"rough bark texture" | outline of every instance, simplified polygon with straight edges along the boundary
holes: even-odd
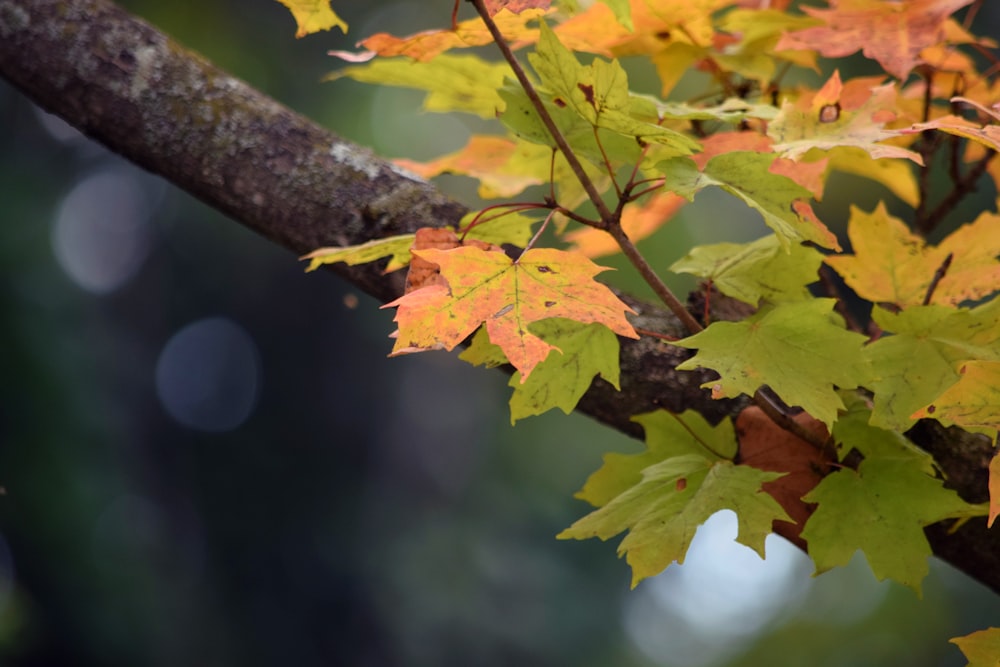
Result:
[[[458,221],[466,209],[421,181],[412,179],[367,150],[335,136],[218,69],[143,22],[105,0],[0,0],[0,74],[41,106],[132,161],[165,178],[271,240],[299,254],[327,245],[344,245]],[[690,353],[649,338],[623,341],[621,393],[598,379],[577,409],[633,437],[642,433],[629,417],[661,406],[677,412],[693,408],[713,420],[737,413],[745,401],[712,401],[700,386],[705,376],[673,370]],[[952,484],[966,499],[982,502],[990,447],[986,440],[931,423],[919,424],[910,436],[934,455]],[[950,535],[946,526],[931,526],[927,532],[936,554],[1000,593],[1000,529],[988,532],[980,519]],[[401,287],[400,278],[383,276],[377,267],[337,267],[336,272],[383,302],[397,297]],[[636,326],[679,336],[677,320],[659,307],[628,300],[639,313]]]

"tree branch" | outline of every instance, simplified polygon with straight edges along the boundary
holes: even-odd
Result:
[[[189,192],[267,238],[299,255],[322,246],[353,244],[422,227],[455,224],[467,210],[426,183],[407,176],[366,150],[334,135],[223,72],[154,29],[105,0],[0,0],[0,74],[42,107],[58,115],[113,150]],[[700,385],[711,377],[704,373],[678,373],[674,368],[691,353],[647,336],[637,341],[622,339],[620,392],[598,378],[577,408],[615,429],[639,437],[642,429],[629,418],[660,407],[677,412],[692,408],[714,421],[744,408],[746,400],[712,401]],[[935,455],[952,485],[969,500],[982,500],[990,445],[984,439],[928,422],[916,425],[914,441]],[[1000,593],[1000,531],[986,531],[985,522],[977,519],[952,535],[941,525],[928,530],[935,553]],[[383,276],[377,267],[338,267],[334,270],[377,299],[388,302],[401,293],[401,275]],[[632,322],[638,327],[682,338],[685,330],[673,315],[658,307],[623,297],[639,314]]]

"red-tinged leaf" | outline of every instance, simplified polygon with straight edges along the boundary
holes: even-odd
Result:
[[[884,125],[896,117],[895,110],[897,93],[893,84],[871,87],[865,85],[862,90],[858,85],[844,86],[836,71],[810,102],[784,103],[779,114],[768,126],[768,134],[774,141],[774,151],[787,158],[797,160],[812,149],[828,150],[848,146],[862,148],[874,158],[906,158],[923,165],[919,154],[898,146],[878,143],[906,133],[902,131],[884,129]]]
[[[460,22],[455,30],[449,29],[428,30],[404,37],[399,37],[386,33],[378,33],[361,41],[358,45],[381,56],[407,56],[418,61],[429,61],[444,52],[454,48],[467,48],[479,46],[492,42],[492,36],[483,21],[478,18]],[[538,19],[545,14],[545,9],[530,9],[526,7],[519,13],[501,9],[494,18],[494,22],[508,41],[533,41],[537,38],[538,28],[528,28],[527,24]]]
[[[276,0],[290,10],[297,23],[296,37],[300,38],[310,34],[338,27],[346,34],[349,26],[330,8],[330,0]]]
[[[878,61],[887,72],[902,80],[906,79],[914,67],[921,62],[920,53],[923,49],[940,43],[946,38],[944,25],[948,16],[974,0],[909,0],[902,2],[895,0],[829,0],[831,9],[802,8],[806,13],[824,21],[826,25],[788,33],[777,43],[776,50],[789,49],[815,50],[824,56],[832,58],[847,56],[859,50],[867,57]]]
[[[417,255],[438,265],[447,285],[435,285],[412,292],[385,306],[397,308],[396,322],[400,326],[392,354],[442,348],[451,350],[485,323],[491,342],[499,346],[524,379],[555,348],[528,331],[528,325],[544,318],[561,317],[587,323],[601,323],[619,335],[639,338],[624,316],[632,311],[605,286],[592,279],[604,269],[577,254],[553,249],[531,249],[514,262],[502,252],[489,252],[472,246],[454,249],[415,251]]]
[[[634,203],[626,205],[622,213],[621,227],[634,243],[651,235],[662,226],[668,223],[687,200],[673,193],[666,192],[653,195],[640,204]],[[620,247],[610,234],[597,229],[588,227],[566,234],[563,239],[572,244],[575,250],[590,258],[595,258],[620,252]]]

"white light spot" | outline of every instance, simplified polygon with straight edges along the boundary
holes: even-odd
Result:
[[[178,422],[190,428],[210,432],[222,432],[235,429],[247,419],[255,406],[261,379],[259,356],[256,346],[246,330],[226,318],[208,318],[192,323],[175,334],[168,342],[161,353],[156,368],[156,384],[159,397],[166,411]]]
[[[88,177],[77,184],[61,203],[52,234],[53,250],[61,267],[71,279],[84,289],[96,294],[106,294],[119,288],[135,275],[148,254],[150,239],[148,224],[149,206],[144,190],[136,178],[124,170],[107,170]]]
[[[736,542],[737,520],[733,511],[722,511],[713,516],[699,528],[682,565],[671,565],[666,572],[640,585],[626,600],[624,619],[627,634],[642,652],[657,663],[701,666],[715,664],[731,656],[778,616],[807,593],[812,581],[808,575],[812,568],[807,557],[791,544],[774,535],[768,537],[766,543],[767,560],[762,560],[750,549]]]

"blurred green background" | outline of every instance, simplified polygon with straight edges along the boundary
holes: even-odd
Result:
[[[733,517],[719,514],[699,535],[686,563],[629,591],[629,572],[610,544],[556,541],[554,535],[588,509],[572,496],[607,451],[638,451],[641,446],[582,417],[553,414],[508,426],[506,376],[472,369],[444,353],[386,359],[391,316],[365,297],[351,309],[352,288],[330,274],[304,274],[297,259],[85,139],[0,82],[0,559],[0,665],[478,665],[695,665],[946,666],[966,664],[948,638],[1000,623],[1000,605],[992,594],[937,562],[921,599],[898,585],[875,582],[864,561],[813,580],[808,559],[778,538],[769,539],[767,562],[736,544]],[[463,118],[417,114],[420,94],[319,79],[338,64],[325,54],[380,30],[402,34],[447,23],[451,2],[338,3],[351,34],[327,33],[296,40],[289,12],[272,0],[131,0],[123,4],[209,58],[324,125],[385,155],[427,158],[457,148],[481,125]],[[678,258],[688,242],[721,239],[737,221],[751,238],[761,230],[737,205],[722,196],[688,210],[670,240],[645,247],[660,267]],[[442,186],[471,203],[472,184],[452,177]],[[844,210],[845,196],[826,205]]]

